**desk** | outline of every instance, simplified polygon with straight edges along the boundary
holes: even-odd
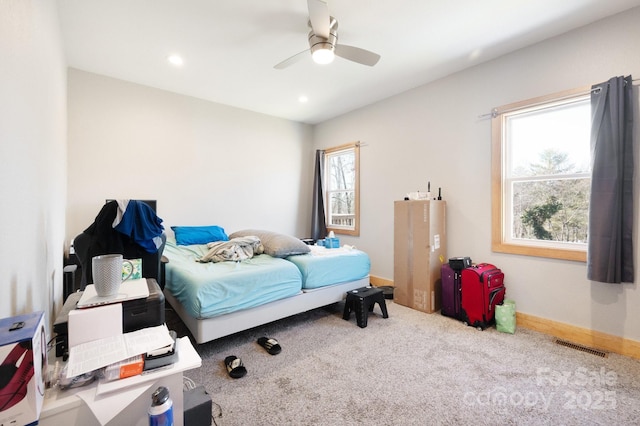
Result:
[[[183,372],[190,369],[197,368],[201,365],[201,359],[186,336],[176,341],[179,359],[171,368],[152,373],[106,383],[99,382],[83,387],[68,390],[48,389],[45,393],[45,397],[40,417],[39,425],[68,425],[89,426],[93,425],[128,426],[148,426],[147,410],[151,403],[151,394],[159,386],[168,387],[174,406],[174,425],[183,426]]]

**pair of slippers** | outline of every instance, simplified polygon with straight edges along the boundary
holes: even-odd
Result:
[[[247,372],[246,368],[243,364],[241,359],[235,356],[227,356],[224,362],[228,373],[231,378],[237,379],[245,376]],[[276,339],[265,337],[260,337],[256,342],[265,349],[270,355],[276,355],[280,353],[282,349]]]

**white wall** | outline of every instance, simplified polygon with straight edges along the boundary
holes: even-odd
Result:
[[[402,199],[408,191],[425,190],[430,180],[432,192],[441,186],[448,205],[447,225],[449,256],[470,256],[473,260],[494,263],[506,272],[507,295],[516,300],[518,311],[640,341],[640,294],[635,284],[612,285],[587,281],[585,263],[493,253],[491,249],[491,232],[490,120],[477,118],[498,106],[543,95],[602,82],[613,76],[633,74],[635,78],[640,78],[640,55],[637,47],[640,36],[640,8],[602,21],[475,67],[316,126],[313,135],[316,148],[329,147],[358,139],[366,144],[361,150],[361,237],[342,239],[367,251],[372,258],[372,275],[393,279],[393,201]],[[636,275],[640,275],[640,248],[637,219],[635,225]],[[640,110],[637,99],[638,90],[634,87],[636,111]]]
[[[244,228],[260,228],[283,232],[302,237],[309,235],[311,199],[308,190],[312,183],[309,170],[313,164],[311,130],[309,126],[77,70],[69,69],[68,74],[69,120],[68,189],[67,242],[91,224],[106,198],[158,199],[158,213],[167,229],[175,225],[220,225],[229,233]]]
[[[62,293],[62,271],[66,193],[66,93],[65,68],[55,2],[31,0],[2,0],[0,4],[0,156],[0,196],[2,203],[0,216],[0,318],[40,310],[46,311],[49,323],[55,300],[59,306]]]

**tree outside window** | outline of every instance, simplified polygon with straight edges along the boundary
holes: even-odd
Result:
[[[590,182],[590,105],[588,88],[574,91],[535,99],[498,108],[492,124],[493,134],[493,170],[492,174],[493,208],[493,251],[575,260],[586,260]]]
[[[359,143],[354,143],[325,150],[325,194],[327,213],[327,230],[335,233],[351,235],[359,235]]]

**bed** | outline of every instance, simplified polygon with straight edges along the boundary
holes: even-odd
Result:
[[[210,249],[204,241],[213,237],[180,241],[180,229],[175,229],[176,235],[167,237],[164,254],[167,259],[164,291],[166,299],[192,333],[197,343],[203,343],[299,313],[342,301],[347,291],[369,285],[370,260],[367,254],[354,248],[346,247],[331,249],[307,245],[292,237],[263,230],[243,230],[225,237],[231,242],[249,235],[257,235],[264,246],[264,253],[258,253],[240,261],[223,261],[200,263]]]

